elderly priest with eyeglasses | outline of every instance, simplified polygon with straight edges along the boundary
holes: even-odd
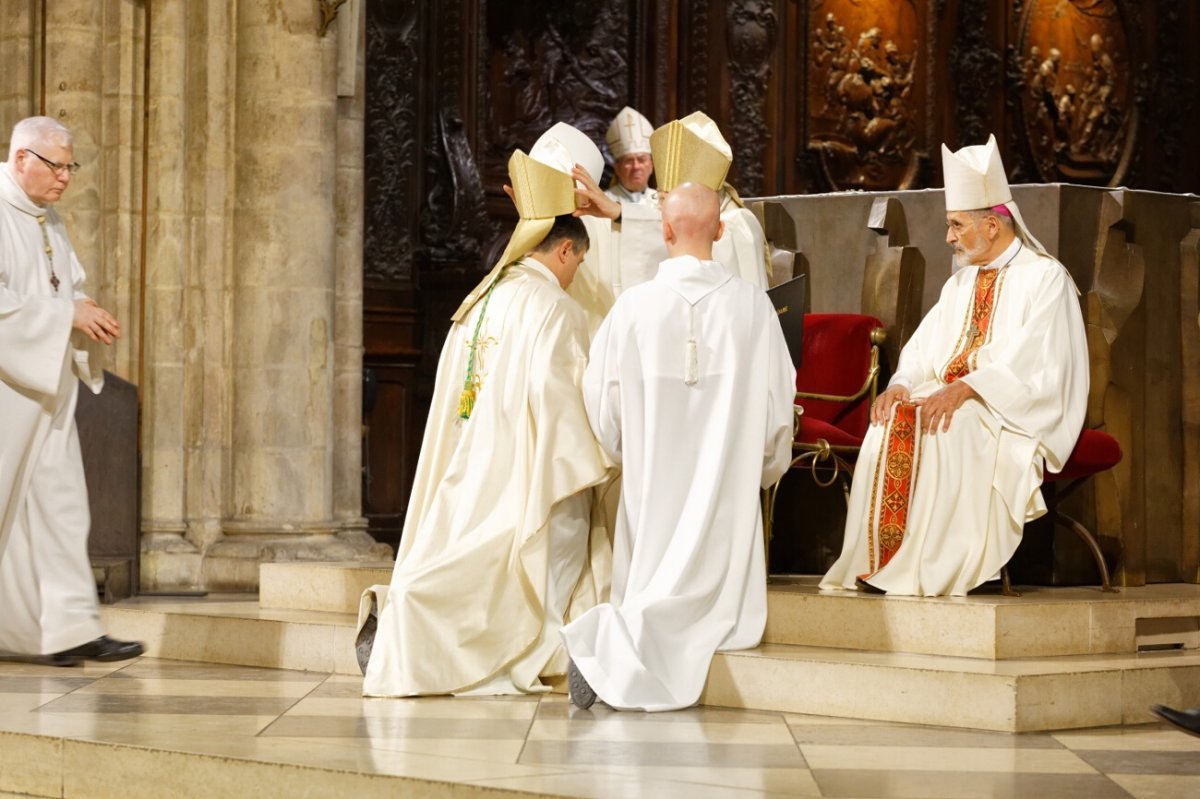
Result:
[[[75,415],[79,378],[97,394],[102,386],[102,371],[90,359],[81,339],[72,342],[73,331],[108,346],[120,333],[118,322],[83,292],[84,272],[53,206],[67,189],[78,166],[73,160],[73,137],[69,130],[50,117],[31,117],[18,122],[12,132],[8,161],[0,166],[0,420],[0,633],[0,660],[23,659],[67,666],[89,659],[108,661],[137,657],[143,646],[106,637],[99,618],[96,589],[87,550],[90,522],[88,499]]]
[[[955,272],[942,288],[940,297],[903,348],[894,377],[870,409],[872,425],[864,441],[852,484],[842,554],[820,583],[823,589],[853,589],[916,596],[961,595],[997,576],[1020,544],[1024,524],[1047,512],[1040,490],[1045,470],[1060,471],[1070,455],[1084,422],[1089,384],[1089,357],[1077,289],[1066,269],[1031,235],[1013,199],[993,136],[986,145],[966,147],[953,153],[943,145],[947,232],[946,240],[954,249]]]

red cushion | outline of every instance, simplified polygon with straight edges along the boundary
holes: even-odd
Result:
[[[799,443],[813,444],[822,439],[835,446],[846,446],[857,447],[861,446],[863,438],[859,436],[855,436],[841,429],[822,420],[811,418],[806,413],[800,417],[800,425],[795,441]]]
[[[1116,439],[1107,433],[1099,430],[1085,429],[1081,434],[1061,473],[1048,472],[1043,476],[1046,482],[1069,480],[1090,476],[1112,468],[1119,463],[1122,457],[1122,450]]]
[[[863,386],[870,364],[870,331],[884,326],[876,317],[858,314],[805,314],[802,353],[796,381],[797,391],[848,396],[857,392]],[[804,407],[803,421],[824,421],[861,440],[869,424],[869,396],[865,394],[857,402],[849,403],[804,399],[797,400]]]

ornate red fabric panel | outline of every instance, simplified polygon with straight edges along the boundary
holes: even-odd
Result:
[[[871,514],[868,523],[868,542],[871,574],[887,564],[899,549],[904,539],[911,496],[919,465],[919,430],[917,422],[917,405],[910,403],[897,403],[891,422],[883,438],[872,487]]]
[[[943,373],[942,381],[948,384],[970,373],[974,368],[976,354],[987,340],[996,300],[1002,286],[1002,278],[1007,268],[1000,269],[980,269],[977,275],[974,291],[974,300],[955,350],[956,354],[947,365]]]

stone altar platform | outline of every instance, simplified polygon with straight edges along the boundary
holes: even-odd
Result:
[[[1029,589],[1021,599],[986,594],[964,598],[917,599],[818,593],[814,578],[777,578],[769,589],[769,619],[765,643],[753,650],[717,654],[701,701],[704,705],[1011,732],[1054,730],[1149,722],[1149,704],[1200,705],[1200,661],[1195,624],[1200,615],[1200,586],[1159,584],[1105,595],[1094,589]],[[198,600],[147,598],[127,600],[102,610],[111,635],[146,640],[150,657],[355,675],[359,672],[353,655],[354,609],[361,587],[387,581],[391,567],[381,564],[264,564],[261,601],[238,594]]]

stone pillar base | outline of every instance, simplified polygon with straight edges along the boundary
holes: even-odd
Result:
[[[183,529],[181,525],[179,531],[144,531],[142,537],[140,547],[139,591],[152,592],[179,590],[194,591],[199,584],[203,556],[197,547],[183,536]]]
[[[390,546],[377,542],[366,533],[358,530],[351,530],[335,534],[233,535],[216,542],[205,551],[198,581],[205,591],[257,592],[259,583],[259,567],[260,563],[299,561],[348,561],[367,562],[390,561],[394,557]]]

